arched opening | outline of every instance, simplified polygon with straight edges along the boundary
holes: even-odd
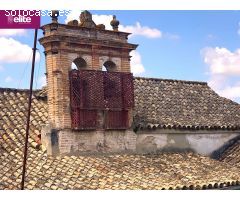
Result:
[[[103,64],[102,68],[102,72],[103,71],[113,72],[117,70],[117,67],[115,63],[111,61],[107,61]]]
[[[70,67],[73,69],[82,70],[87,68],[87,64],[85,60],[83,58],[79,57],[77,58],[72,62],[72,66]]]
[[[102,71],[107,71],[107,69],[103,64],[102,69]]]

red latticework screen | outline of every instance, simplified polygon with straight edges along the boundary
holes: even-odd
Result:
[[[104,96],[105,108],[114,109],[119,109],[123,108],[122,88],[121,73],[115,73],[111,72],[113,73],[103,73],[104,81],[103,80],[104,90]]]
[[[126,109],[133,108],[134,104],[134,92],[133,79],[133,75],[130,73],[123,73],[122,76],[122,86],[123,92],[122,90],[123,100],[124,100],[123,103],[123,107]]]
[[[95,110],[87,110],[76,108],[74,109],[72,109],[72,128],[77,129],[96,129],[97,125],[97,111]]]
[[[108,129],[125,129],[129,127],[128,120],[128,110],[134,106],[133,75],[130,73],[108,72],[84,70],[80,71],[76,70],[72,70],[70,73],[71,110],[72,124],[72,128],[77,129],[96,129],[98,125],[98,114],[97,116],[98,111],[103,111],[105,116],[104,123],[104,127]]]
[[[120,111],[108,111],[106,115],[105,122],[105,128],[108,129],[125,129],[129,126],[128,123],[128,111],[124,110]]]

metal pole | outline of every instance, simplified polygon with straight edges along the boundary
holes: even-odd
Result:
[[[29,96],[28,103],[27,123],[26,128],[25,144],[24,151],[23,167],[22,172],[21,190],[25,190],[24,189],[25,176],[26,170],[27,155],[28,145],[29,132],[30,122],[30,116],[31,112],[32,96],[33,85],[34,73],[35,63],[36,51],[37,39],[37,35],[38,29],[35,29],[34,42],[33,52],[32,65],[31,75],[30,86]]]

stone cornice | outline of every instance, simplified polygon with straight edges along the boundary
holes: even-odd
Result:
[[[64,24],[59,24],[58,22],[57,26],[60,28],[61,27],[66,29],[75,30],[85,30],[93,32],[96,32],[105,33],[103,32],[114,35],[118,34],[121,35],[125,35],[126,37],[130,35],[132,33],[118,31],[108,30],[103,30],[95,28],[91,28],[76,26]],[[50,24],[46,24],[40,27],[43,31],[49,28],[51,28],[51,26],[54,26],[55,28],[56,24],[57,23],[48,23]]]
[[[89,38],[72,37],[68,36],[57,35],[53,34],[55,35],[46,36],[42,38],[39,39],[39,42],[43,45],[50,43],[57,42],[62,43],[62,42],[66,43],[70,45],[89,45],[93,46],[96,45],[101,48],[103,47],[118,49],[123,49],[134,50],[136,49],[138,45],[134,44],[118,42],[114,41],[105,40],[101,40]]]

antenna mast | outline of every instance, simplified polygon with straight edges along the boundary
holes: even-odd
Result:
[[[33,54],[32,61],[31,79],[30,80],[30,88],[28,102],[28,112],[27,117],[26,134],[25,139],[24,156],[23,162],[22,177],[21,186],[21,190],[24,190],[25,177],[26,171],[26,169],[27,156],[28,144],[29,133],[30,123],[30,117],[31,111],[32,99],[33,83],[34,75],[35,61],[36,53],[37,37],[38,29],[35,29],[34,40]]]

